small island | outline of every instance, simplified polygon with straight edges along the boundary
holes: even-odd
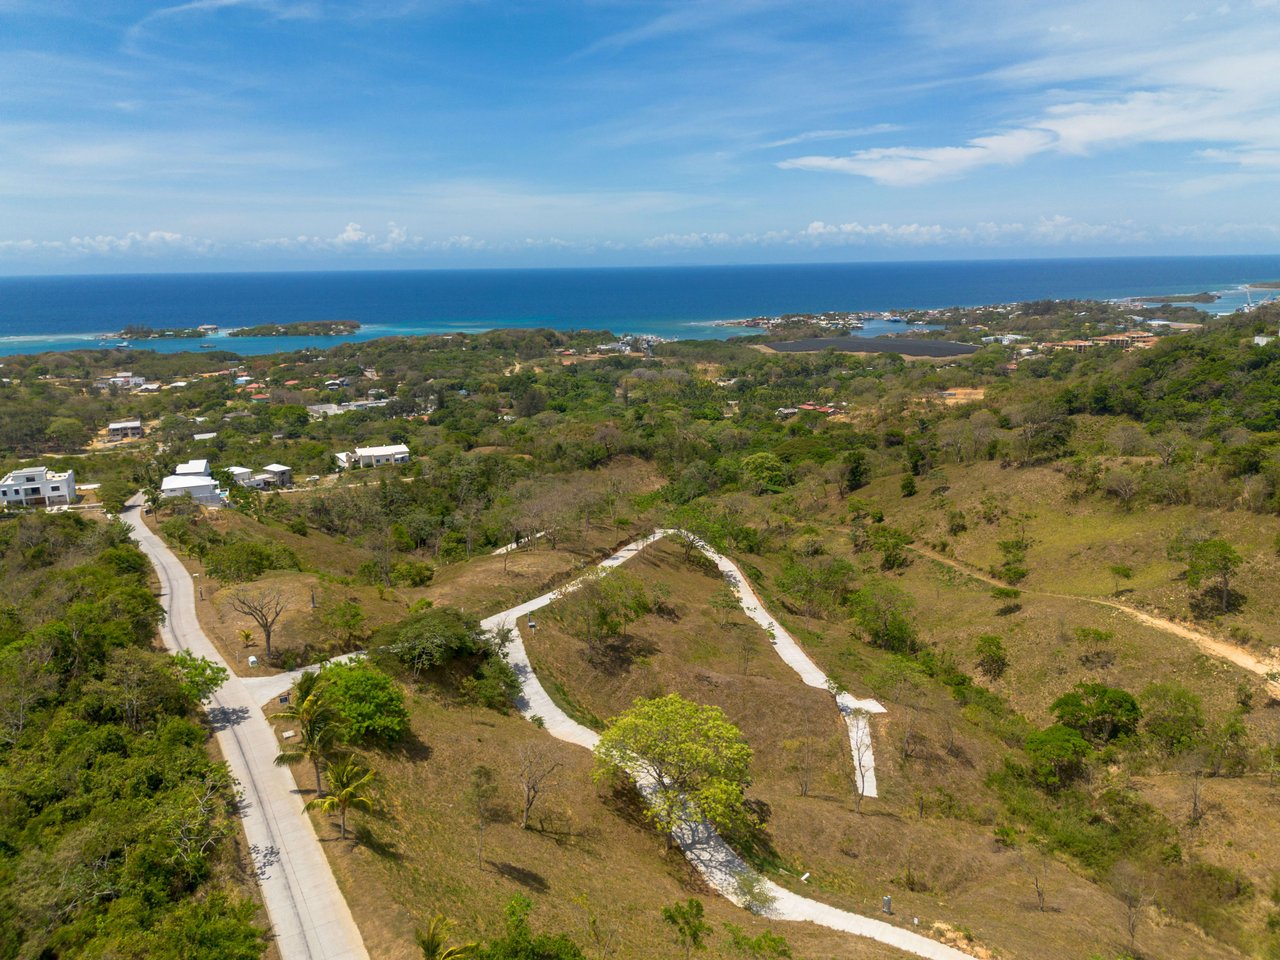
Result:
[[[233,329],[226,334],[231,337],[269,337],[292,336],[341,336],[353,334],[360,329],[361,325],[357,320],[326,320],[324,321],[302,321],[277,324],[271,323]]]
[[[1135,302],[1140,302],[1160,304],[1196,303],[1213,303],[1219,299],[1218,295],[1206,291],[1195,294],[1158,296],[1134,298]]]
[[[130,324],[121,329],[118,333],[106,335],[106,337],[127,340],[146,340],[172,338],[189,338],[196,339],[205,337],[211,332],[216,332],[217,328],[210,325],[192,328],[155,328],[141,324]]]

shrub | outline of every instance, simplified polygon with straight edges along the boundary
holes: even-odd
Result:
[[[365,661],[356,661],[326,667],[322,673],[326,688],[326,696],[344,719],[349,743],[363,743],[390,744],[399,741],[408,733],[409,725],[403,692],[393,678]]]
[[[988,634],[979,637],[976,644],[977,664],[980,671],[991,680],[998,680],[1008,668],[1009,663],[1007,655],[1000,637]]]
[[[1066,786],[1078,779],[1083,774],[1085,761],[1090,752],[1090,745],[1077,731],[1061,724],[1057,724],[1028,735],[1025,744],[1032,777],[1037,784],[1049,790],[1056,790]]]

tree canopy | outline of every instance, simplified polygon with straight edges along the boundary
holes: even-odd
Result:
[[[674,693],[660,698],[636,700],[634,706],[609,722],[595,749],[597,777],[633,776],[649,803],[647,817],[661,830],[667,833],[692,820],[705,819],[720,828],[734,833],[753,826],[756,819],[746,805],[745,789],[750,785],[751,750],[742,735],[718,707],[694,703]]]

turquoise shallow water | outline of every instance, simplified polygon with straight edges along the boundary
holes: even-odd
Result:
[[[1245,303],[1244,283],[1280,279],[1280,256],[878,263],[609,269],[430,271],[154,275],[0,278],[0,355],[100,346],[96,336],[132,324],[178,328],[212,323],[226,329],[260,323],[353,318],[364,326],[352,337],[214,338],[204,341],[248,355],[388,336],[526,327],[605,330],[680,338],[723,338],[743,333],[742,329],[713,326],[714,322],[763,314],[833,310],[895,310],[995,303],[1044,298],[1112,298],[1212,291],[1225,295],[1207,310],[1226,313]],[[197,349],[197,341],[140,341],[132,346],[169,352]],[[904,329],[895,324],[868,323],[864,336]]]

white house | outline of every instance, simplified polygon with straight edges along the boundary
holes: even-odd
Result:
[[[334,455],[338,465],[339,469],[345,470],[350,468],[355,463],[355,454],[348,451],[340,451]]]
[[[361,467],[372,467],[393,464],[401,464],[410,462],[410,455],[409,448],[403,443],[383,446],[355,448],[355,461]]]
[[[267,476],[271,478],[269,482],[282,487],[291,486],[293,481],[291,468],[277,463],[264,466],[264,471]]]
[[[175,475],[163,479],[161,486],[161,497],[170,498],[189,495],[197,502],[209,505],[220,505],[222,501],[221,492],[215,480],[206,475]]]
[[[40,506],[71,503],[76,497],[74,471],[70,470],[64,473],[56,473],[42,466],[12,471],[0,481],[0,505],[27,505]]]
[[[234,482],[241,486],[256,489],[261,489],[263,484],[255,475],[252,470],[239,466],[233,466],[226,468]]]
[[[212,474],[208,459],[194,459],[187,462],[177,465],[173,473],[178,476],[201,476],[208,477]]]

